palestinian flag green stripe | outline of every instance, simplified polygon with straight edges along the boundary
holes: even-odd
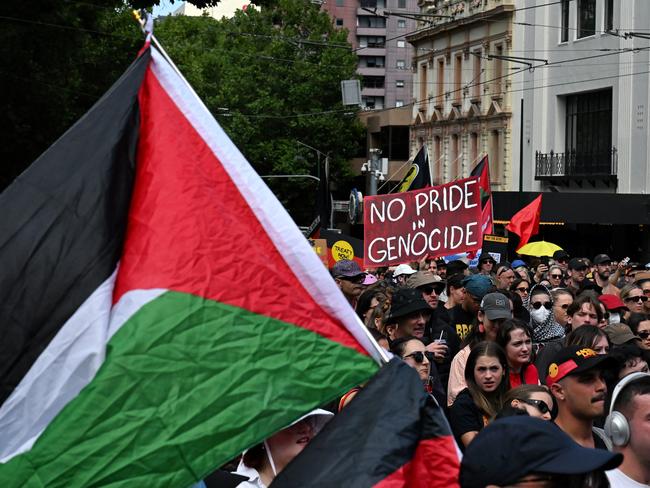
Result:
[[[308,330],[236,307],[177,292],[166,292],[138,310],[109,341],[107,358],[93,381],[51,423],[30,451],[15,457],[0,472],[0,487],[122,485],[111,480],[142,480],[142,486],[188,486],[225,462],[242,443],[242,435],[249,446],[285,426],[302,413],[322,403],[324,390],[329,389],[332,400],[345,389],[363,382],[377,370],[372,359]],[[167,466],[163,474],[158,469],[160,465]],[[292,385],[300,384],[299,395]]]

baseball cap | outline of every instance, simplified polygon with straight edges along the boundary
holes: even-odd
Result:
[[[650,272],[639,272],[634,274],[634,283],[636,284],[640,284],[646,281],[650,281]]]
[[[480,300],[492,289],[493,285],[491,280],[487,276],[483,275],[473,275],[463,278],[462,284],[465,288],[466,292],[470,293],[473,296]]]
[[[517,259],[512,262],[512,268],[517,268],[522,266],[527,267],[527,265],[523,260]]]
[[[366,275],[355,261],[343,259],[334,264],[331,270],[331,273],[334,278],[341,277],[353,277],[361,275]]]
[[[460,260],[452,260],[447,263],[447,276],[451,276],[455,274],[463,273],[469,267],[468,264]]]
[[[632,340],[640,340],[640,337],[634,334],[630,328],[630,327],[625,324],[620,323],[618,324],[613,324],[606,326],[603,330],[607,335],[611,343],[615,345],[622,345]]]
[[[378,280],[376,276],[371,273],[367,273],[364,280],[363,285],[371,285],[377,283]]]
[[[616,295],[610,294],[601,294],[598,298],[605,306],[607,310],[615,310],[623,308],[626,308],[626,306],[622,300]]]
[[[583,260],[579,258],[572,258],[568,263],[568,269],[573,270],[583,270],[587,268],[587,265],[584,260]]]
[[[594,258],[593,262],[596,266],[597,265],[605,263],[611,263],[611,259],[608,255],[604,254],[599,254]]]
[[[566,251],[562,250],[558,250],[556,251],[555,251],[552,257],[555,261],[562,260],[569,260],[570,256]]]
[[[407,264],[399,264],[395,269],[393,273],[393,277],[397,277],[401,275],[410,275],[416,272],[412,267]]]
[[[546,385],[550,387],[567,376],[582,373],[598,367],[604,368],[615,363],[613,359],[606,355],[599,355],[592,349],[577,345],[561,348],[552,358],[548,368],[546,380]]]
[[[435,285],[436,288],[442,290],[445,286],[445,282],[439,276],[427,271],[419,271],[409,276],[406,283],[406,287],[416,289],[422,286],[429,285]]]
[[[393,294],[391,302],[391,307],[388,321],[392,321],[414,312],[423,311],[427,311],[432,312],[433,310],[422,297],[422,293],[420,291],[410,288],[401,288]]]
[[[512,312],[509,299],[501,293],[496,292],[486,294],[483,298],[480,305],[480,310],[486,315],[489,320],[504,319],[512,319]]]
[[[620,465],[623,459],[622,454],[600,449],[585,448],[578,444],[552,422],[527,416],[512,416],[496,420],[483,429],[468,446],[461,462],[460,485],[464,488],[476,488],[488,485],[507,486],[515,483],[525,476],[533,473],[577,475],[599,470],[610,470]]]

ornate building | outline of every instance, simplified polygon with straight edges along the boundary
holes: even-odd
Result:
[[[412,155],[424,142],[428,145],[433,179],[438,184],[467,176],[484,153],[489,155],[491,178],[493,190],[509,190],[514,186],[513,174],[512,125],[518,114],[518,107],[513,107],[511,93],[512,78],[510,74],[515,9],[514,0],[419,0],[420,18],[417,31],[406,37],[414,47],[415,53],[412,63],[414,104],[410,138]]]

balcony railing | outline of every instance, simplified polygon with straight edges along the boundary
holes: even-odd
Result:
[[[552,151],[549,153],[536,152],[536,169],[535,176],[537,180],[556,179],[616,179],[617,171],[617,149],[613,146],[609,151],[591,152],[586,153],[573,151],[565,153],[556,153]]]

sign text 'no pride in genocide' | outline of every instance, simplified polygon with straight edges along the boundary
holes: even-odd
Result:
[[[387,195],[369,196],[364,199],[364,236],[365,254],[364,265],[371,267],[384,266],[416,261],[427,255],[441,256],[480,249],[482,242],[480,189],[478,179],[474,177],[416,191]]]

